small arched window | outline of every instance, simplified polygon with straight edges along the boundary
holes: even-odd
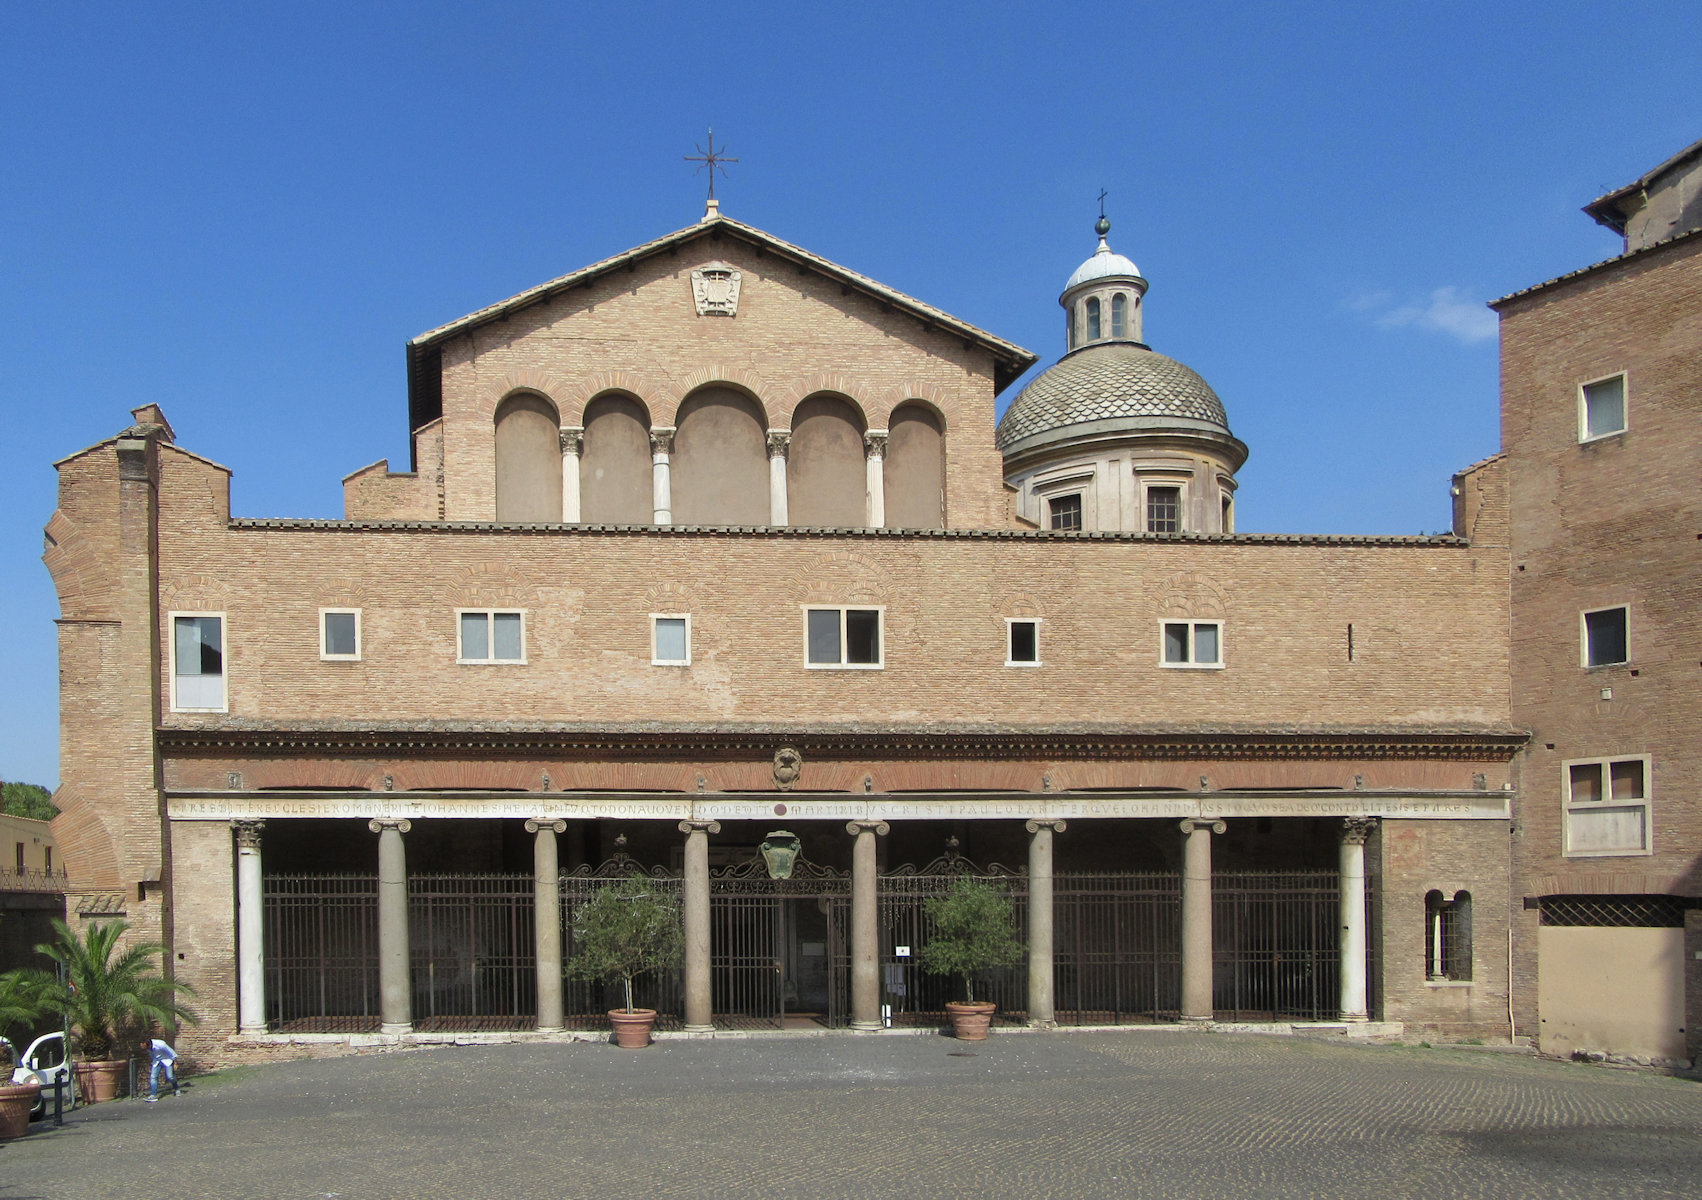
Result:
[[[1076,345],[1076,315],[1073,308],[1066,311],[1066,338],[1067,348],[1073,350]]]
[[[1126,322],[1127,296],[1119,292],[1112,297],[1112,338],[1122,338],[1126,336]]]
[[[1472,980],[1472,925],[1470,892],[1458,891],[1451,900],[1441,892],[1433,889],[1426,897],[1425,971],[1428,980],[1462,982]]]
[[[1092,341],[1098,340],[1101,336],[1101,304],[1097,298],[1089,298],[1086,305],[1087,323],[1087,340]]]

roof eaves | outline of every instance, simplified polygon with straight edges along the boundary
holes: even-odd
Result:
[[[1624,214],[1619,214],[1617,206],[1619,201],[1631,194],[1645,191],[1649,185],[1678,165],[1702,152],[1702,139],[1688,146],[1647,172],[1631,183],[1600,196],[1583,207],[1583,211],[1599,223],[1623,235],[1625,222]]]
[[[1486,306],[1498,310],[1502,305],[1559,284],[1569,282],[1599,270],[1638,258],[1702,234],[1702,227],[1676,234],[1633,251],[1603,260],[1489,301]]]

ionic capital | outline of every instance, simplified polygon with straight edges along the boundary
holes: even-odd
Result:
[[[883,430],[869,430],[863,435],[867,457],[884,457],[887,450],[889,431]]]
[[[767,454],[770,459],[779,458],[784,458],[788,457],[792,433],[787,430],[768,430],[766,435],[767,443]]]
[[[1221,819],[1184,818],[1179,824],[1181,832],[1190,835],[1197,831],[1205,831],[1221,835],[1226,833],[1227,827],[1226,822]]]
[[[1025,827],[1030,834],[1034,834],[1046,829],[1056,832],[1063,832],[1068,825],[1064,819],[1034,819],[1026,822]]]
[[[1343,844],[1363,846],[1369,837],[1378,827],[1378,819],[1374,817],[1350,817],[1343,820],[1341,832],[1341,840]]]
[[[579,456],[582,452],[584,431],[582,427],[561,427],[559,431],[560,452],[566,455]]]
[[[388,830],[394,830],[399,833],[405,834],[411,831],[411,820],[404,818],[374,818],[369,820],[368,825],[371,832],[380,834]]]
[[[714,820],[688,820],[678,822],[678,830],[682,833],[689,835],[696,833],[717,834],[721,831],[721,824]]]
[[[854,820],[847,823],[846,829],[847,833],[856,836],[866,833],[872,833],[878,836],[884,836],[890,833],[890,825],[887,821],[876,820],[872,821]]]
[[[534,834],[546,829],[558,834],[564,833],[566,829],[566,820],[557,818],[553,819],[535,818],[526,820],[525,825],[526,831]]]
[[[256,851],[260,849],[262,832],[265,824],[264,820],[234,820],[229,823],[235,835],[238,851]]]

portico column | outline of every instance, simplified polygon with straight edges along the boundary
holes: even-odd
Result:
[[[412,828],[408,819],[376,819],[369,820],[369,829],[379,835],[378,928],[381,1034],[404,1034],[412,1031],[410,961],[408,908],[408,885],[403,835]]]
[[[785,430],[768,430],[767,435],[767,447],[769,466],[771,525],[779,527],[788,525],[787,463],[791,433]]]
[[[584,429],[575,427],[562,427],[560,433],[563,522],[576,523],[581,520],[580,493],[580,464]]]
[[[1050,1028],[1055,1022],[1054,967],[1053,868],[1053,834],[1067,828],[1064,820],[1029,820],[1025,827],[1032,836],[1029,850],[1028,897],[1028,1022],[1031,1027]]]
[[[1186,835],[1182,889],[1182,1019],[1186,1021],[1210,1021],[1214,1018],[1213,991],[1212,875],[1210,835],[1226,832],[1226,823],[1221,820],[1184,819],[1180,823],[1181,831]]]
[[[672,524],[670,465],[675,429],[666,427],[652,429],[650,436],[652,449],[653,475],[653,519],[655,524],[662,525]]]
[[[264,1033],[266,1029],[263,944],[263,900],[261,838],[264,822],[259,820],[231,822],[237,845],[237,900],[238,908],[237,935],[239,1018],[239,1030],[243,1033]]]
[[[866,453],[866,525],[872,528],[884,527],[885,521],[884,492],[884,459],[888,438],[888,430],[870,430],[864,434]]]
[[[534,900],[537,1009],[537,1027],[540,1032],[559,1032],[564,1026],[562,955],[563,951],[557,835],[566,831],[566,820],[528,819],[525,824],[526,831],[534,834]]]
[[[850,1027],[857,1030],[874,1030],[882,1028],[880,1008],[879,947],[876,837],[890,833],[890,825],[883,821],[851,821],[845,828],[855,839],[853,848],[851,922],[851,996]]]
[[[720,832],[720,823],[713,821],[686,820],[679,823],[679,831],[687,835],[683,866],[685,965],[685,1000],[684,1029],[689,1032],[707,1032],[713,1029],[711,954],[711,924],[707,835]]]
[[[1377,825],[1376,819],[1359,817],[1344,819],[1340,840],[1339,893],[1340,915],[1340,1016],[1345,1021],[1364,1021],[1369,1019],[1367,996],[1367,933],[1365,915],[1365,842]]]

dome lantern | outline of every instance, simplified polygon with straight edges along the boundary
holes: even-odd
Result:
[[[1071,350],[1098,341],[1142,341],[1142,299],[1149,285],[1132,260],[1111,250],[1106,239],[1112,224],[1102,213],[1094,227],[1099,239],[1095,253],[1071,274],[1058,301],[1067,313],[1066,349]]]

